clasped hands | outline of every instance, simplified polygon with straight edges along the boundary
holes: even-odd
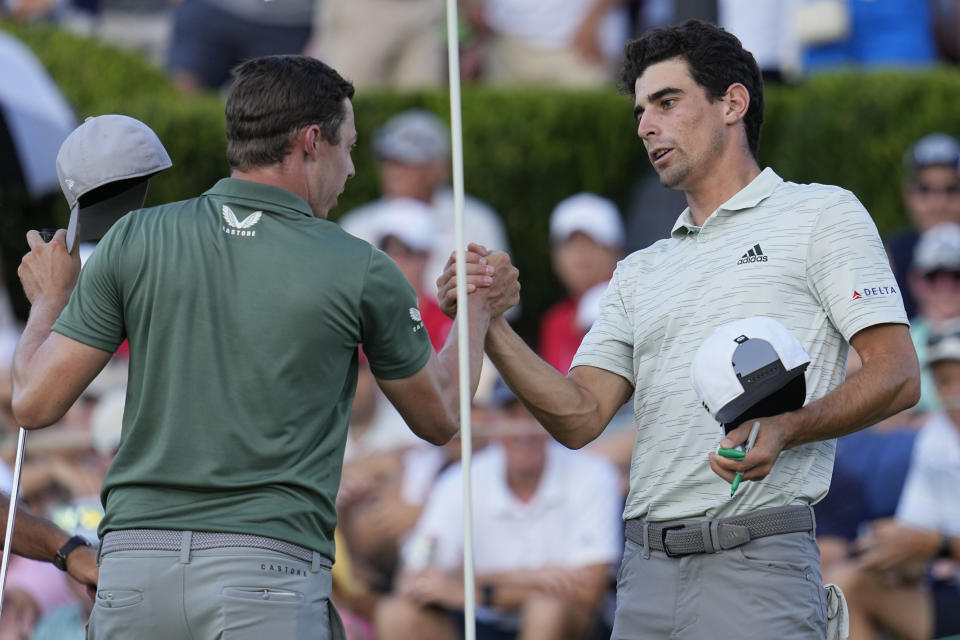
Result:
[[[468,295],[477,294],[485,299],[491,317],[497,317],[519,303],[520,284],[518,279],[519,271],[512,265],[508,254],[500,251],[489,251],[481,245],[470,243],[465,253],[466,273],[466,288]],[[451,253],[444,270],[437,280],[438,299],[441,310],[450,317],[455,317],[457,310],[457,278],[455,253]]]

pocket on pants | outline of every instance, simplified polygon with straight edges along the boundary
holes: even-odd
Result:
[[[318,623],[328,624],[326,606],[321,612],[317,612],[323,619],[319,622],[316,615],[305,615],[304,606],[305,598],[303,593],[291,590],[279,588],[248,586],[232,586],[221,589],[222,640],[262,640],[266,638],[275,638],[279,640],[289,640],[311,637],[316,634],[316,629],[306,628]]]
[[[93,608],[87,622],[85,637],[90,640],[104,638],[142,637],[137,634],[148,634],[155,630],[153,625],[147,620],[143,613],[143,592],[136,589],[116,589],[100,588],[97,592]]]

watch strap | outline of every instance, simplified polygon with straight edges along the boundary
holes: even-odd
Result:
[[[87,540],[80,536],[73,536],[57,551],[53,559],[53,564],[62,571],[67,571],[66,564],[67,558],[77,547],[84,546],[91,546]]]

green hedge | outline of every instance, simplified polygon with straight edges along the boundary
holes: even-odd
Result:
[[[636,138],[631,99],[610,90],[577,92],[543,89],[499,90],[466,86],[463,97],[466,190],[492,204],[505,219],[522,281],[524,313],[517,327],[526,338],[534,339],[539,315],[563,293],[551,273],[546,242],[548,216],[555,202],[580,190],[596,191],[625,206],[631,187],[649,168],[643,148]],[[911,141],[934,129],[960,134],[960,75],[952,68],[918,73],[842,73],[817,77],[798,87],[770,86],[767,91],[767,111],[761,142],[761,161],[792,181],[834,183],[855,191],[873,215],[883,234],[905,224],[899,192],[902,177],[901,153]],[[199,193],[226,173],[221,96],[181,97],[173,90],[163,73],[134,54],[119,52],[99,43],[46,27],[0,24],[26,42],[45,63],[80,117],[118,111],[146,121],[159,135],[174,161],[174,168],[153,180],[148,204],[185,198]],[[377,174],[369,142],[373,130],[397,110],[420,105],[448,117],[448,99],[445,91],[414,93],[374,93],[357,95],[355,103],[360,142],[355,157],[357,172],[332,217],[377,196]],[[7,257],[8,282],[16,283],[12,271],[24,249],[23,230],[66,218],[66,206],[58,194],[40,203],[27,203],[21,195],[7,193],[1,202],[0,245]]]

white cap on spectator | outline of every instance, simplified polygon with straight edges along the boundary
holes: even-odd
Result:
[[[148,177],[173,165],[162,144],[152,129],[138,120],[122,115],[111,114],[88,118],[69,135],[61,146],[56,159],[56,167],[61,187],[71,209],[66,244],[71,250],[80,232],[80,240],[99,239],[117,219],[129,211],[142,207],[146,194]],[[95,202],[83,205],[79,203],[81,197],[113,183],[118,183],[115,189],[102,193],[103,197]],[[83,229],[78,228],[80,214],[84,215]]]
[[[624,245],[625,237],[624,225],[617,206],[610,200],[591,193],[584,192],[569,197],[557,204],[550,217],[549,234],[551,243],[565,242],[574,232],[582,232],[601,245],[612,248],[620,248]]]
[[[960,320],[953,320],[939,327],[931,328],[927,341],[926,364],[930,366],[938,362],[951,360],[960,361]]]
[[[424,165],[449,158],[450,149],[447,128],[439,118],[430,112],[423,109],[412,109],[390,118],[374,135],[374,149],[380,157],[412,165]]]
[[[436,242],[436,232],[435,213],[430,206],[418,200],[406,198],[387,199],[376,219],[372,245],[382,248],[384,240],[392,236],[398,239],[412,251],[428,253],[433,250]]]
[[[802,376],[811,359],[800,343],[780,322],[768,317],[757,316],[734,321],[720,326],[703,343],[694,356],[690,376],[694,389],[708,411],[722,424],[734,424],[748,409],[777,392],[798,376]]]
[[[940,132],[935,132],[927,135],[916,141],[907,151],[904,158],[908,171],[912,173],[927,166],[949,166],[960,170],[960,142],[950,135]]]
[[[960,271],[960,225],[953,222],[941,222],[924,232],[917,243],[912,264],[913,269],[925,273],[940,270]]]

